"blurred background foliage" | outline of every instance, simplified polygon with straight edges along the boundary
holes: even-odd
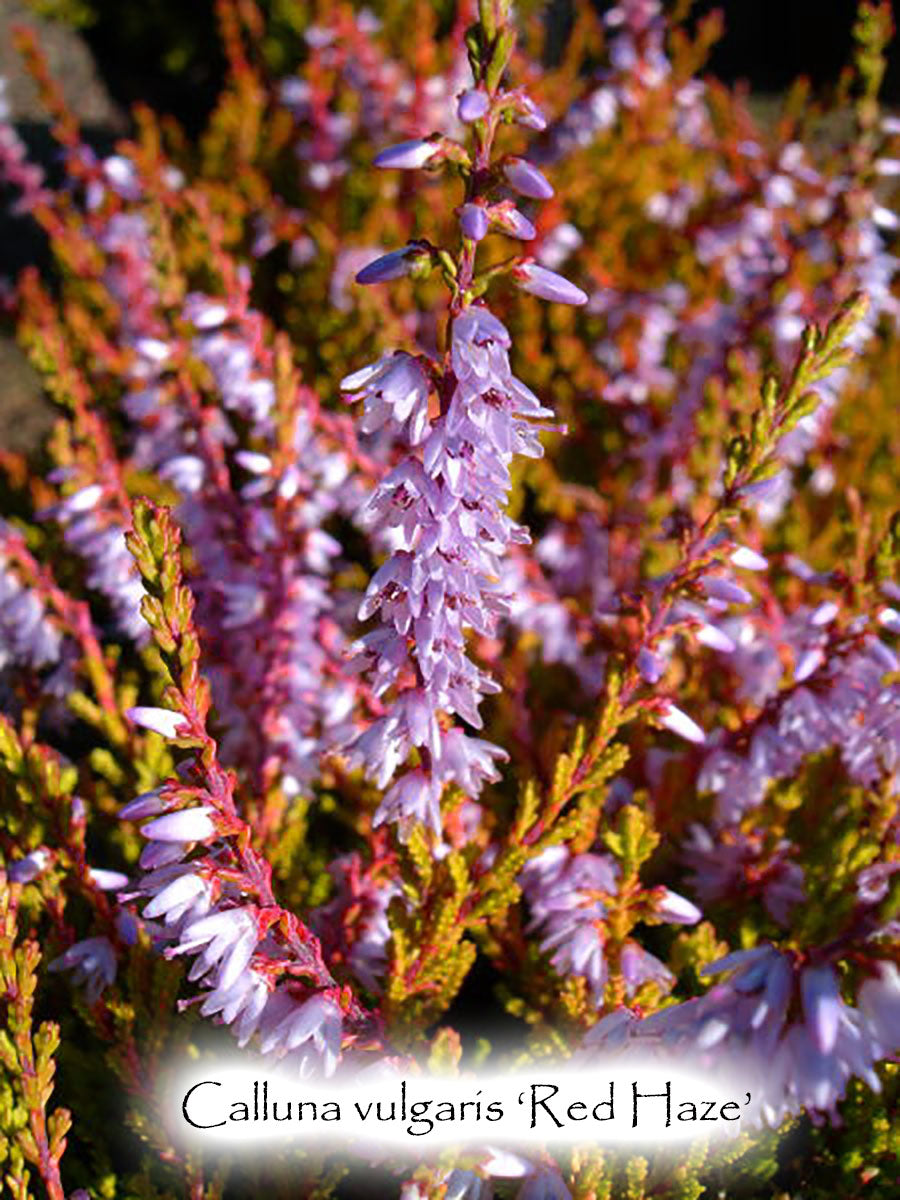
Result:
[[[224,78],[225,64],[218,41],[214,0],[158,0],[145,4],[108,0],[26,0],[34,14],[67,24],[83,33],[112,96],[126,108],[138,100],[176,116],[188,130],[200,130],[213,107]],[[670,8],[681,8],[694,22],[718,9],[725,17],[723,36],[712,51],[708,69],[727,83],[746,78],[753,92],[782,92],[800,75],[808,76],[817,90],[832,89],[844,65],[856,8],[854,0],[680,0]],[[304,56],[303,29],[330,8],[328,0],[264,0],[259,6],[267,25],[263,44],[268,64],[275,74],[288,73]],[[545,31],[544,60],[549,63],[558,61],[575,26],[575,0],[518,0],[517,9],[526,20],[539,14]],[[384,21],[404,25],[419,6],[416,0],[356,0],[354,8],[371,10]],[[900,98],[900,58],[895,47],[890,56],[883,97],[890,103]],[[434,13],[439,33],[453,25],[455,0],[433,0],[427,7]],[[593,0],[598,14],[612,8],[612,0]]]

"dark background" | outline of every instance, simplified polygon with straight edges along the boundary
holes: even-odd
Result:
[[[725,36],[713,51],[711,66],[712,72],[728,82],[747,78],[753,91],[778,92],[789,86],[798,75],[807,75],[817,87],[827,87],[835,82],[843,66],[848,62],[852,28],[857,8],[856,0],[726,0],[717,4],[711,0],[698,0],[693,10],[699,14],[718,8],[725,12],[726,24]],[[885,100],[896,103],[900,98],[900,58],[895,38],[883,95]]]

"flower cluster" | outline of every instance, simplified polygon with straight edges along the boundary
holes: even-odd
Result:
[[[233,777],[218,764],[215,744],[206,732],[204,718],[208,703],[197,689],[190,647],[196,640],[187,611],[164,618],[157,610],[149,618],[159,644],[182,648],[179,657],[183,690],[176,693],[180,711],[149,706],[132,707],[126,714],[135,725],[167,739],[192,738],[206,748],[201,758],[183,763],[180,777],[127,803],[118,814],[122,820],[145,820],[140,832],[147,842],[138,861],[143,873],[137,886],[119,895],[122,900],[146,899],[141,915],[156,944],[169,957],[194,956],[187,978],[205,988],[199,1011],[232,1026],[240,1047],[257,1034],[261,1052],[306,1075],[316,1065],[330,1075],[340,1056],[345,1020],[364,1022],[365,1014],[338,986],[323,961],[318,940],[299,920],[276,904],[263,858],[246,844],[246,827],[234,810]],[[130,541],[152,595],[157,574],[152,545],[154,532],[163,547],[159,565],[178,575],[172,555],[177,548],[166,525],[147,524],[147,515],[138,512]]]
[[[532,914],[531,928],[540,930],[542,951],[554,951],[551,962],[560,975],[581,976],[586,980],[595,1003],[601,1004],[609,977],[609,967],[605,947],[608,931],[608,911],[603,899],[616,896],[618,866],[610,855],[583,854],[573,855],[564,848],[551,848],[531,861],[522,874],[522,886]],[[627,995],[632,997],[645,982],[652,981],[668,990],[675,981],[663,963],[643,949],[636,940],[629,938],[618,949],[618,962]],[[676,924],[692,924],[700,920],[701,913],[693,904],[675,893],[665,890],[653,903],[654,917]]]
[[[376,694],[395,691],[391,708],[358,739],[355,750],[373,779],[385,789],[414,749],[420,762],[389,786],[375,821],[421,822],[440,835],[440,794],[452,782],[473,798],[498,775],[496,760],[506,757],[502,749],[441,723],[443,713],[481,729],[481,698],[498,690],[497,683],[468,656],[465,641],[468,630],[490,638],[510,603],[498,586],[509,545],[527,543],[529,534],[503,512],[511,485],[509,467],[515,455],[542,456],[536,420],[553,415],[510,370],[510,333],[489,309],[473,299],[482,289],[475,271],[477,247],[492,228],[517,238],[534,238],[534,226],[506,199],[494,199],[498,184],[532,199],[549,199],[554,191],[539,170],[521,157],[506,157],[493,164],[491,151],[497,124],[504,115],[540,131],[547,123],[523,91],[507,92],[498,87],[500,72],[490,59],[459,99],[458,118],[475,128],[472,155],[451,138],[416,139],[381,152],[374,162],[381,168],[414,169],[449,161],[461,163],[468,175],[467,196],[458,212],[463,244],[457,260],[443,261],[452,289],[449,353],[441,363],[398,351],[343,379],[342,390],[363,400],[362,430],[371,434],[387,426],[409,452],[380,482],[363,510],[373,528],[391,532],[394,550],[372,578],[358,616],[362,621],[378,613],[382,625],[359,639],[358,658],[374,679]],[[576,285],[527,258],[512,264],[509,275],[524,290],[550,300],[579,305],[588,298]],[[357,276],[358,283],[371,284],[428,271],[435,255],[425,244],[413,243],[370,262]],[[431,413],[431,394],[437,394],[438,412]]]
[[[637,1021],[624,1009],[603,1018],[588,1034],[583,1052],[589,1056],[604,1048],[639,1048],[646,1046],[689,1051],[693,1060],[712,1067],[714,1061],[731,1064],[746,1074],[758,1116],[775,1127],[790,1113],[802,1110],[833,1114],[852,1077],[862,1077],[875,1092],[882,1087],[874,1066],[890,1052],[900,1011],[900,974],[893,963],[886,963],[862,983],[855,1007],[843,1002],[836,970],[827,961],[802,964],[768,945],[733,953],[706,968],[706,973],[730,972],[728,979],[697,998]]]

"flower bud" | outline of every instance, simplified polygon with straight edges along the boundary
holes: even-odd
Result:
[[[261,453],[242,449],[235,454],[235,461],[247,471],[252,474],[263,475],[271,471],[273,462],[269,456]]]
[[[679,894],[664,888],[657,904],[657,914],[669,922],[677,924],[694,924],[701,919],[702,913],[695,905]]]
[[[728,603],[744,604],[752,602],[753,597],[748,591],[732,581],[720,576],[710,575],[700,578],[706,594],[715,599]]]
[[[661,658],[645,647],[639,651],[637,659],[637,668],[643,679],[651,685],[658,682],[665,670],[665,665]]]
[[[523,95],[519,98],[516,116],[517,123],[537,132],[542,132],[548,127],[546,118],[539,108],[528,96]]]
[[[488,112],[490,105],[488,96],[482,91],[473,89],[465,92],[459,98],[457,113],[460,120],[465,123],[472,123],[484,117]]]
[[[735,642],[714,624],[703,624],[696,632],[696,638],[700,644],[723,653],[733,653],[736,648]]]
[[[99,868],[87,867],[88,880],[102,891],[109,891],[123,889],[129,882],[128,876],[120,872]]]
[[[900,229],[900,219],[893,211],[882,205],[876,205],[873,209],[871,214],[873,222],[880,228],[893,232]]]
[[[104,488],[98,484],[91,484],[65,497],[58,508],[68,515],[81,514],[96,506],[102,497]]]
[[[124,805],[118,815],[120,819],[134,820],[157,815],[165,810],[169,806],[160,796],[158,789],[142,794]]]
[[[518,158],[510,158],[504,164],[503,169],[506,180],[512,188],[521,194],[534,199],[543,200],[551,198],[554,194],[552,186],[538,169],[524,159]]]
[[[459,211],[461,229],[465,237],[476,242],[480,241],[486,236],[489,226],[488,215],[482,206],[467,202]]]
[[[740,546],[730,555],[730,561],[739,568],[756,571],[763,571],[768,569],[768,561],[762,556],[748,547]]]
[[[134,724],[155,732],[165,738],[173,738],[178,736],[179,732],[186,723],[186,718],[180,714],[170,710],[146,706],[138,706],[127,709],[125,714]]]
[[[40,847],[23,858],[10,863],[8,867],[8,877],[10,882],[21,884],[30,883],[44,871],[50,862],[50,855],[46,848]]]
[[[209,805],[184,809],[161,816],[141,827],[142,836],[154,841],[171,842],[183,842],[204,841],[216,832],[215,826],[209,814],[214,811]]]
[[[403,249],[390,252],[372,261],[359,271],[355,278],[357,283],[367,285],[385,282],[412,274],[418,275],[425,264],[430,264],[430,254],[419,246],[409,245]]]
[[[824,651],[819,647],[812,647],[802,652],[799,657],[795,668],[794,677],[797,683],[803,682],[811,676],[825,661]]]
[[[490,214],[492,223],[505,233],[522,240],[533,240],[536,236],[536,231],[533,223],[513,206],[510,201],[492,208]]]
[[[199,875],[189,872],[177,877],[160,889],[143,910],[143,917],[152,918],[165,915],[173,908],[181,906],[200,897],[208,889],[205,881]]]
[[[832,601],[827,601],[820,604],[813,612],[810,617],[811,623],[815,626],[820,627],[831,623],[838,614],[839,610],[839,606]]]
[[[669,702],[664,710],[658,715],[663,726],[680,737],[695,744],[704,744],[706,740],[706,734],[687,714]]]
[[[424,139],[414,139],[397,144],[382,151],[374,158],[373,165],[378,168],[385,169],[417,169],[426,165],[435,155],[438,149],[435,143]]]
[[[561,275],[532,263],[516,266],[512,272],[513,279],[521,289],[548,301],[568,304],[577,306],[585,304],[588,299],[586,293]]]

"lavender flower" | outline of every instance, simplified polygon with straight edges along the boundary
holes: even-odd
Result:
[[[402,892],[396,879],[379,879],[365,873],[358,854],[339,856],[328,869],[337,889],[335,897],[310,915],[311,924],[321,938],[327,957],[339,955],[359,981],[374,994],[381,992],[381,981],[388,962],[388,952],[391,935],[387,912],[391,900]],[[350,920],[353,926],[348,930],[347,924]]]
[[[738,756],[724,748],[712,748],[702,770],[698,786],[716,795],[716,819],[722,824],[730,824],[736,816],[761,802],[770,783],[795,773],[806,757],[837,746],[851,779],[870,787],[880,779],[893,781],[900,766],[900,691],[896,684],[883,685],[884,674],[895,659],[878,638],[869,637],[862,650],[826,664],[822,627],[811,623],[809,610],[797,612],[782,634],[797,656],[794,678],[824,669],[827,676],[815,694],[801,685],[784,693],[771,715],[756,725],[747,755]],[[783,671],[776,647],[760,636],[757,644],[740,637],[735,656],[744,672],[752,668],[747,646],[753,645],[753,671],[765,673],[766,687],[758,692],[760,701],[772,696]]]
[[[88,881],[102,891],[118,891],[125,887],[129,881],[128,876],[120,872],[94,867],[88,867],[86,872]]]
[[[664,673],[665,669],[665,664],[658,655],[650,651],[646,647],[642,647],[637,657],[637,667],[643,679],[651,685],[657,683]]]
[[[77,983],[85,985],[88,1002],[93,1005],[105,989],[115,981],[117,966],[115,951],[110,941],[105,937],[99,936],[76,942],[63,954],[50,962],[49,971],[72,971],[73,980]]]
[[[491,213],[491,220],[494,225],[503,232],[520,240],[533,240],[537,235],[535,227],[531,221],[509,203],[492,206]]]
[[[541,132],[547,128],[547,119],[537,105],[523,92],[517,98],[516,122],[537,132]]]
[[[548,1169],[540,1169],[527,1178],[517,1193],[517,1200],[571,1200],[571,1193],[556,1170]]]
[[[829,1054],[834,1048],[838,1035],[842,1005],[837,977],[833,968],[827,965],[816,967],[808,967],[803,970],[800,977],[801,993],[806,1024],[817,1047],[823,1054]]]
[[[705,969],[705,973],[731,972],[729,979],[698,998],[662,1010],[642,1020],[607,1019],[599,1024],[585,1042],[594,1051],[615,1045],[622,1049],[659,1045],[694,1055],[698,1064],[732,1062],[744,1075],[753,1091],[756,1115],[775,1127],[788,1115],[803,1110],[834,1113],[851,1077],[858,1076],[877,1092],[881,1087],[873,1065],[898,1042],[896,1017],[900,1010],[900,979],[893,964],[880,964],[877,976],[861,985],[858,1008],[850,1006],[841,998],[832,966],[799,966],[793,958],[768,945],[731,954]],[[797,1022],[792,1017],[798,986],[803,1000],[803,1021]]]
[[[752,602],[753,597],[748,591],[729,579],[720,575],[704,575],[700,581],[708,596],[729,604],[747,604]]]
[[[179,865],[173,868],[163,868],[164,873],[155,880],[162,885],[142,911],[145,918],[163,917],[168,925],[190,914],[193,918],[204,914],[209,910],[212,897],[212,889],[205,878],[186,867]]]
[[[325,991],[298,996],[289,984],[280,984],[253,966],[256,955],[262,953],[270,964],[284,958],[284,947],[277,944],[260,923],[258,906],[246,901],[235,881],[224,884],[217,874],[223,849],[212,806],[201,804],[166,813],[180,796],[177,787],[145,794],[123,808],[123,818],[153,816],[140,832],[149,840],[149,851],[164,850],[162,854],[141,855],[141,865],[145,873],[133,890],[120,896],[123,902],[140,896],[147,900],[142,913],[145,922],[162,916],[165,926],[153,928],[153,939],[168,957],[194,956],[187,978],[208,989],[200,1010],[231,1025],[241,1047],[258,1032],[264,1052],[285,1058],[304,1074],[319,1065],[328,1073],[334,1070],[341,1047],[342,1011]],[[198,844],[211,853],[184,861]],[[322,967],[324,982],[329,986],[334,982]]]
[[[668,922],[674,924],[693,924],[701,920],[702,914],[698,908],[685,898],[666,888],[658,901],[657,910],[658,915]]]
[[[341,391],[363,397],[364,413],[360,426],[365,433],[374,433],[390,422],[396,435],[405,438],[411,446],[420,444],[426,435],[429,420],[428,401],[430,386],[427,375],[417,361],[405,353],[396,352],[344,378],[341,382]]]
[[[549,415],[510,372],[506,351],[510,341],[505,328],[484,308],[466,308],[454,322],[452,360],[457,383],[445,416],[432,421],[422,447],[422,458],[408,458],[382,481],[366,507],[373,519],[402,531],[402,544],[374,576],[360,611],[362,620],[379,611],[389,627],[364,636],[358,645],[359,661],[374,671],[380,692],[399,682],[410,661],[404,642],[411,630],[416,636],[415,665],[422,685],[402,691],[392,716],[377,721],[357,743],[357,752],[384,787],[413,746],[426,748],[431,760],[430,772],[414,774],[386,795],[381,819],[424,818],[434,827],[439,786],[463,771],[472,782],[497,777],[492,762],[463,754],[447,755],[448,739],[440,731],[435,716],[439,710],[456,713],[478,729],[480,697],[496,685],[465,656],[464,633],[467,625],[487,634],[507,605],[504,597],[481,581],[499,574],[499,557],[508,543],[525,536],[499,509],[509,482],[507,465],[515,452],[539,455],[541,449],[526,418]],[[382,363],[369,374],[357,374],[350,382],[384,380]]]
[[[37,594],[24,587],[14,572],[6,567],[7,560],[2,548],[2,539],[6,530],[5,522],[0,521],[0,672],[11,662],[37,669],[60,662],[63,642],[62,635]]]
[[[564,847],[556,847],[545,851],[526,866],[521,874],[521,883],[532,914],[529,929],[541,931],[541,948],[546,952],[553,951],[552,964],[561,975],[572,974],[584,977],[590,986],[595,1002],[600,1002],[608,976],[608,966],[604,952],[606,907],[597,894],[614,894],[617,886],[617,870],[612,858],[590,854],[574,857]]]
[[[270,996],[270,990],[264,977],[253,970],[245,970],[227,987],[220,985],[207,995],[200,1008],[201,1014],[205,1016],[221,1015],[222,1022],[234,1026],[238,1046],[243,1048],[258,1028],[260,1019]]]
[[[764,571],[768,569],[768,561],[760,554],[748,547],[740,546],[730,556],[730,560],[735,566],[754,571]]]

